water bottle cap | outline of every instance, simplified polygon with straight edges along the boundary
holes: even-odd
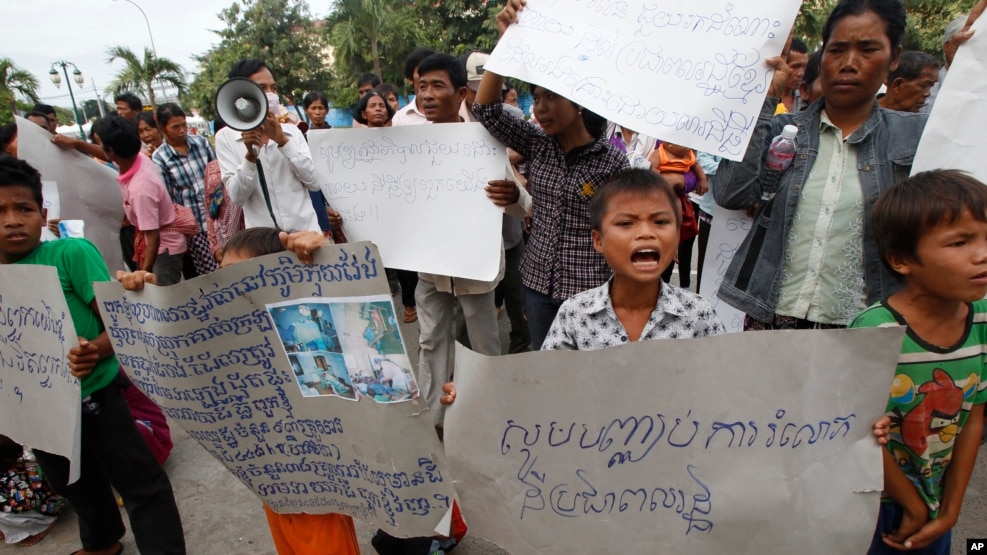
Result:
[[[786,125],[783,129],[781,136],[785,138],[791,140],[796,138],[798,131],[798,127],[795,125]]]

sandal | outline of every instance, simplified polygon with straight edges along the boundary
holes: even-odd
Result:
[[[416,307],[406,307],[404,313],[403,319],[404,323],[412,323],[418,320]]]

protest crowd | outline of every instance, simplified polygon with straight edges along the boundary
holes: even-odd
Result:
[[[486,182],[482,194],[502,212],[500,259],[495,277],[483,280],[394,268],[385,270],[399,319],[418,328],[418,384],[439,441],[456,410],[455,342],[489,357],[543,350],[598,350],[644,340],[710,337],[727,332],[710,299],[699,294],[711,232],[718,210],[744,211],[753,220],[716,289],[719,300],[744,313],[742,334],[770,330],[819,330],[907,325],[899,366],[887,379],[909,379],[918,394],[905,399],[894,389],[871,435],[883,447],[884,494],[869,553],[951,553],[952,535],[982,440],[987,386],[987,186],[954,167],[908,175],[937,93],[987,2],[943,25],[943,59],[902,48],[908,18],[902,0],[839,0],[813,46],[790,37],[781,55],[764,59],[771,77],[746,150],[735,161],[624,127],[541,85],[513,82],[486,67],[490,54],[476,51],[457,57],[421,45],[406,55],[403,71],[416,96],[402,107],[397,87],[368,72],[357,84],[360,99],[353,108],[353,128],[385,133],[391,127],[477,122],[508,151],[503,177]],[[316,174],[319,157],[308,145],[326,128],[331,101],[323,91],[309,91],[302,99],[304,117],[280,104],[277,76],[300,70],[246,58],[231,65],[228,77],[256,83],[268,101],[266,116],[247,131],[239,121],[214,121],[214,139],[189,130],[187,110],[173,102],[148,107],[130,92],[115,97],[117,112],[95,121],[89,140],[57,135],[55,109],[40,103],[22,117],[46,131],[61,150],[75,150],[117,171],[123,211],[118,244],[127,268],[112,275],[98,249],[64,221],[47,217],[41,190],[44,174],[19,157],[17,123],[0,128],[0,263],[55,266],[80,342],[68,354],[69,368],[81,385],[81,477],[70,485],[68,459],[30,446],[30,438],[0,437],[0,533],[7,543],[41,543],[66,505],[79,516],[79,555],[116,555],[123,552],[122,505],[141,554],[186,554],[181,518],[164,464],[172,448],[168,421],[159,407],[131,382],[114,352],[91,283],[117,279],[127,290],[172,286],[263,255],[291,250],[305,263],[322,246],[347,243],[347,217]],[[278,554],[356,554],[361,551],[351,515],[282,513],[263,505]],[[456,502],[447,534],[403,539],[379,529],[372,542],[379,554],[444,553],[461,544],[469,525]],[[378,358],[379,372],[345,384],[328,371],[312,386],[387,400],[404,399],[400,366]],[[338,351],[337,333],[312,310],[292,332],[298,343],[319,342],[318,351]],[[507,0],[493,22],[501,36],[523,16],[525,0]],[[364,339],[378,348],[397,324],[374,311]],[[794,151],[781,152],[778,138],[793,126]],[[498,321],[503,310],[510,323],[509,344],[502,345]],[[531,92],[530,114],[519,108],[517,97]],[[923,406],[922,396],[936,391],[940,406]],[[933,449],[925,436],[949,426]]]

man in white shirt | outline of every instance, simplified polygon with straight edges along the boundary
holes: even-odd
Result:
[[[216,149],[223,181],[230,199],[243,207],[246,228],[257,227],[273,227],[290,231],[310,230],[319,231],[318,220],[308,191],[319,190],[311,154],[299,129],[291,123],[280,123],[270,112],[263,124],[255,130],[240,132],[224,127],[216,135]],[[273,74],[262,60],[253,59],[237,62],[230,71],[229,78],[246,77],[261,87],[265,93],[278,93]],[[261,186],[266,182],[267,198]],[[253,154],[253,146],[258,147],[258,155]]]

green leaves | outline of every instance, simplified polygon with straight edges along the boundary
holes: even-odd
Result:
[[[106,91],[116,94],[127,92],[132,92],[147,99],[152,107],[156,105],[154,82],[176,88],[180,95],[185,93],[188,87],[186,82],[184,69],[178,63],[166,58],[156,57],[150,49],[145,47],[142,58],[128,48],[121,46],[115,46],[108,49],[108,63],[121,59],[124,63],[124,68],[117,72]]]
[[[38,102],[37,92],[40,86],[36,77],[31,73],[16,66],[10,58],[0,58],[0,124],[13,123],[13,114],[17,112],[16,98],[19,96],[29,99],[33,102]]]

